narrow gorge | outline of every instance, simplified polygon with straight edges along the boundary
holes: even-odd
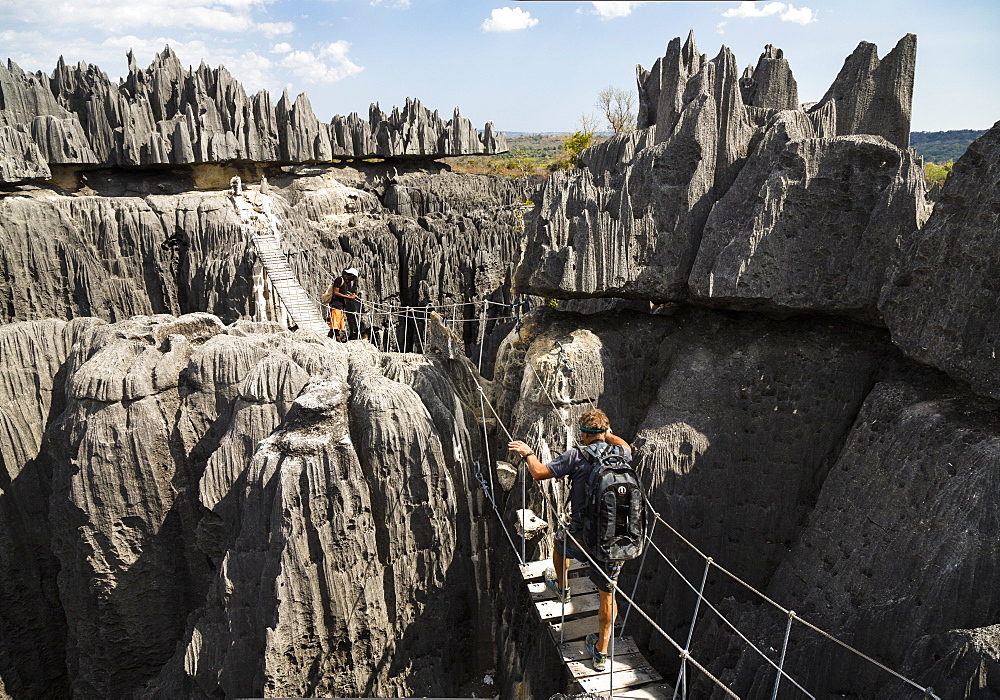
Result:
[[[170,48],[117,83],[88,63],[29,74],[10,61],[0,74],[0,698],[435,697],[547,698],[569,690],[555,646],[540,625],[518,570],[517,512],[525,505],[554,528],[561,486],[528,484],[521,501],[522,464],[506,450],[508,431],[548,459],[573,445],[572,420],[596,403],[630,444],[653,510],[686,539],[657,524],[650,535],[658,550],[625,566],[621,586],[651,618],[630,614],[627,632],[671,687],[681,659],[659,630],[684,645],[697,598],[676,572],[697,583],[709,569],[691,544],[741,580],[711,569],[689,652],[721,683],[743,698],[771,697],[775,670],[728,627],[734,626],[815,697],[922,698],[919,690],[763,602],[744,583],[940,698],[1000,697],[1000,520],[995,500],[1000,441],[1000,365],[996,360],[1000,307],[1000,122],[970,146],[934,203],[928,198],[920,158],[908,147],[917,37],[908,35],[880,59],[875,45],[861,41],[820,101],[803,104],[787,58],[771,45],[743,72],[728,47],[709,60],[691,34],[638,73],[639,127],[584,150],[575,168],[538,180],[454,173],[442,157],[504,152],[507,139],[488,122],[481,132],[457,112],[447,121],[418,102],[320,122],[306,97],[251,95],[223,68],[184,69]],[[420,311],[379,317],[385,346],[359,339],[344,343],[279,322],[260,296],[261,260],[232,202],[233,177],[270,196],[288,266],[316,306],[327,285],[344,267],[357,267],[368,306]],[[725,697],[718,684],[688,666],[691,697]],[[550,536],[526,542],[528,561],[551,555]],[[518,473],[515,488],[500,487],[508,461]],[[804,697],[787,682],[778,697]]]

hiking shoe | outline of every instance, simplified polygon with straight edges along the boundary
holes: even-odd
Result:
[[[598,634],[594,633],[589,633],[586,638],[585,648],[592,656],[594,670],[601,672],[605,671],[608,655],[604,653],[597,651]]]
[[[545,570],[543,575],[546,586],[555,593],[557,601],[565,604],[570,602],[571,598],[571,593],[569,588],[560,590],[554,569],[550,568]]]

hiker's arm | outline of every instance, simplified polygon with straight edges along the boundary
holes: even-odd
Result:
[[[529,472],[534,480],[541,480],[553,478],[553,475],[546,464],[542,463],[532,449],[527,444],[522,441],[511,441],[508,446],[509,450],[518,454],[524,458]]]
[[[620,437],[612,433],[610,428],[606,431],[605,438],[605,442],[611,445],[616,446],[620,446],[628,448],[631,452],[631,446],[624,440]]]
[[[357,294],[345,294],[341,292],[341,288],[337,287],[333,290],[334,297],[335,296],[347,299],[352,299],[357,298]]]

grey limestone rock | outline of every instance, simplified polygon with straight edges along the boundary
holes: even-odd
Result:
[[[908,655],[908,666],[919,669],[921,681],[936,689],[939,695],[974,700],[983,700],[1000,695],[1000,624],[981,628],[951,630],[942,634],[925,636],[912,646]],[[939,659],[928,671],[925,666],[925,659]]]
[[[836,135],[867,134],[883,136],[886,140],[905,150],[909,145],[909,139],[914,70],[916,58],[916,35],[906,34],[887,55],[880,60],[875,45],[865,41],[861,42],[845,63],[831,87],[821,100],[808,111],[815,113],[832,106],[836,113]]]
[[[976,698],[977,660],[982,660],[983,682],[996,667],[995,634],[968,632],[993,625],[1000,611],[1000,598],[994,586],[981,584],[981,573],[995,569],[1000,552],[995,536],[997,524],[991,465],[1000,446],[1000,428],[996,402],[976,396],[941,377],[910,375],[881,381],[867,397],[848,438],[824,482],[810,520],[765,589],[769,597],[792,606],[799,616],[921,683],[932,685],[941,698]],[[835,653],[830,641],[795,624],[785,666],[798,681],[819,695],[854,686],[881,697],[911,697],[912,689],[857,656]],[[782,615],[748,611],[733,620],[767,645],[780,644],[786,625]],[[734,673],[734,682],[751,696],[773,683],[773,674],[762,673],[759,662],[743,656]],[[725,659],[724,642],[704,647],[701,652]],[[960,652],[958,641],[963,639],[972,647]],[[947,638],[948,660],[940,650]]]
[[[1000,127],[999,123],[970,145],[965,155],[957,162],[931,217],[923,228],[909,237],[903,248],[900,259],[883,291],[879,306],[892,333],[893,341],[911,357],[941,369],[957,379],[969,383],[976,392],[1000,399],[1000,376],[996,355],[999,319],[997,301],[1000,290],[1000,259],[996,245],[1000,227],[998,208],[1000,204]]]
[[[706,223],[689,282],[692,297],[702,303],[727,307],[826,312],[852,316],[864,322],[879,324],[878,299],[890,265],[900,249],[925,221],[931,210],[925,196],[921,163],[911,151],[899,149],[878,136],[812,137],[812,123],[799,112],[780,112],[730,190],[715,205]]]
[[[484,589],[472,584],[486,572],[469,561],[471,543],[481,548],[482,529],[472,526],[473,493],[467,482],[476,451],[470,440],[472,424],[450,380],[434,360],[411,356],[380,359],[360,343],[346,347],[315,345],[324,356],[311,377],[263,441],[239,428],[250,388],[267,379],[267,395],[279,397],[276,408],[295,391],[280,388],[288,363],[273,353],[263,356],[240,380],[230,431],[243,433],[241,446],[227,451],[225,435],[211,458],[245,465],[242,475],[216,491],[227,494],[212,508],[226,531],[227,543],[216,554],[219,565],[204,602],[173,657],[144,691],[149,696],[279,695],[404,696],[415,694],[451,695],[468,665],[477,663],[483,638],[489,639],[490,629],[468,625],[469,610],[490,605]],[[395,659],[420,660],[402,669]],[[303,347],[282,341],[288,352]]]
[[[489,547],[492,536],[471,467],[481,457],[475,429],[473,372],[466,359],[380,355],[365,343],[344,344],[251,321],[226,326],[209,314],[139,316],[111,325],[95,319],[9,324],[0,331],[5,370],[0,374],[0,441],[5,475],[0,492],[0,580],[5,612],[0,613],[0,667],[6,691],[14,695],[197,697],[225,695],[458,695],[459,684],[493,666],[491,624],[469,625],[470,616],[491,620],[490,570],[473,555]],[[22,396],[23,412],[8,411],[14,396]]]
[[[29,135],[16,128],[7,126],[0,126],[0,154],[4,154],[0,160],[0,182],[17,183],[50,179],[51,173],[48,164],[38,146]]]
[[[67,631],[57,584],[59,565],[52,551],[52,534],[48,519],[52,463],[43,452],[44,434],[50,417],[64,410],[65,362],[74,343],[96,319],[81,319],[70,322],[51,319],[45,321],[0,325],[0,509],[0,673],[5,691],[12,697],[44,697],[67,696],[69,689],[65,651]]]
[[[515,322],[509,283],[522,249],[526,185],[495,176],[466,176],[432,168],[374,164],[354,167],[298,166],[274,174],[269,185],[284,251],[302,286],[316,302],[339,272],[350,265],[359,268],[366,309],[376,313],[362,320],[383,335],[399,329],[394,344],[414,346],[415,332],[386,311],[390,305],[420,307],[435,306],[456,326],[472,357],[483,347],[484,369],[489,375],[496,346]],[[11,321],[57,316],[67,318],[92,315],[115,321],[134,316],[209,311],[228,322],[258,317],[258,302],[250,287],[258,257],[225,191],[195,191],[191,178],[155,179],[110,174],[105,178],[86,178],[89,186],[74,194],[27,188],[0,197],[0,241],[7,253],[0,261],[0,319]]]
[[[657,512],[717,563],[807,620],[920,683],[933,685],[941,697],[987,697],[996,660],[994,623],[1000,600],[988,580],[999,554],[991,486],[998,439],[997,404],[901,357],[884,332],[837,319],[769,319],[680,308],[667,317],[611,312],[587,317],[546,311],[533,313],[501,349],[498,381],[505,420],[546,459],[574,444],[573,419],[594,401],[609,413],[614,431],[634,444],[637,466]],[[907,687],[860,658],[839,652],[832,642],[795,624],[784,668],[816,696],[847,692],[907,698]],[[694,655],[743,698],[770,693],[774,672],[708,611],[695,632]],[[712,573],[705,594],[735,625],[777,659],[787,618],[726,577]],[[666,630],[683,640],[696,599],[657,554],[651,552],[640,577],[636,601]],[[695,585],[706,563],[660,525],[652,538]],[[630,633],[668,673],[677,655],[643,621],[629,618]],[[552,522],[550,503],[536,488],[527,507]],[[640,564],[625,564],[622,586],[630,591]],[[709,697],[712,685],[696,673],[692,693]],[[530,654],[514,664],[514,673],[532,663]],[[562,488],[547,484],[558,503]]]
[[[212,70],[203,63],[197,68],[185,69],[168,45],[145,71],[138,67],[130,51],[128,76],[116,85],[99,68],[83,63],[68,67],[61,57],[53,75],[27,74],[11,61],[0,70],[0,126],[16,127],[31,136],[47,163],[84,165],[133,166],[242,162],[322,162],[336,159],[385,158],[426,158],[507,151],[505,138],[488,122],[482,135],[457,110],[448,122],[408,97],[403,111],[395,107],[389,116],[373,104],[368,118],[335,116],[329,124],[319,121],[304,93],[292,102],[286,92],[275,106],[265,91],[250,96],[223,66]],[[0,162],[16,159],[25,150],[3,138]],[[21,181],[25,176],[8,177],[4,171],[4,181]]]
[[[799,106],[797,83],[792,75],[789,64],[782,50],[768,44],[759,58],[756,68],[747,67],[740,79],[741,94],[745,105],[780,110],[797,110]]]
[[[799,107],[794,80],[781,50],[767,46],[756,70],[737,76],[735,58],[725,46],[712,61],[699,54],[692,35],[683,45],[675,38],[650,71],[638,70],[640,108],[637,132],[616,136],[580,154],[577,169],[548,179],[528,228],[525,254],[515,276],[515,290],[564,299],[612,297],[655,302],[681,301],[688,298],[743,308],[757,305],[813,309],[869,318],[877,317],[876,298],[901,236],[920,225],[927,214],[922,172],[897,133],[908,126],[915,44],[909,34],[884,60],[842,74],[825,100],[806,111]],[[845,231],[842,243],[801,229],[805,226]],[[755,290],[748,266],[769,267]],[[853,107],[841,103],[859,81],[864,83]],[[866,268],[843,274],[842,263],[852,259]],[[833,144],[823,140],[838,136],[854,138]],[[890,142],[881,146],[871,136],[882,136]],[[846,118],[851,108],[861,116]]]

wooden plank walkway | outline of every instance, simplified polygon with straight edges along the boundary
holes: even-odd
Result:
[[[244,189],[241,194],[233,194],[233,200],[243,223],[250,235],[268,279],[292,321],[298,328],[324,334],[328,333],[329,327],[320,314],[318,306],[301,287],[296,276],[289,266],[285,255],[281,248],[270,209],[270,199],[267,195]]]
[[[594,670],[591,656],[585,649],[584,636],[598,630],[598,616],[599,595],[596,586],[588,576],[588,565],[571,560],[569,578],[572,600],[564,606],[556,600],[555,593],[545,586],[543,578],[545,569],[552,567],[550,560],[528,562],[521,566],[521,573],[542,624],[546,625],[562,659],[570,679],[570,692],[602,693],[619,698],[650,699],[671,698],[673,690],[640,653],[633,639],[629,637],[615,639],[614,658],[609,660],[608,669],[600,673]],[[560,644],[560,631],[564,641]]]

